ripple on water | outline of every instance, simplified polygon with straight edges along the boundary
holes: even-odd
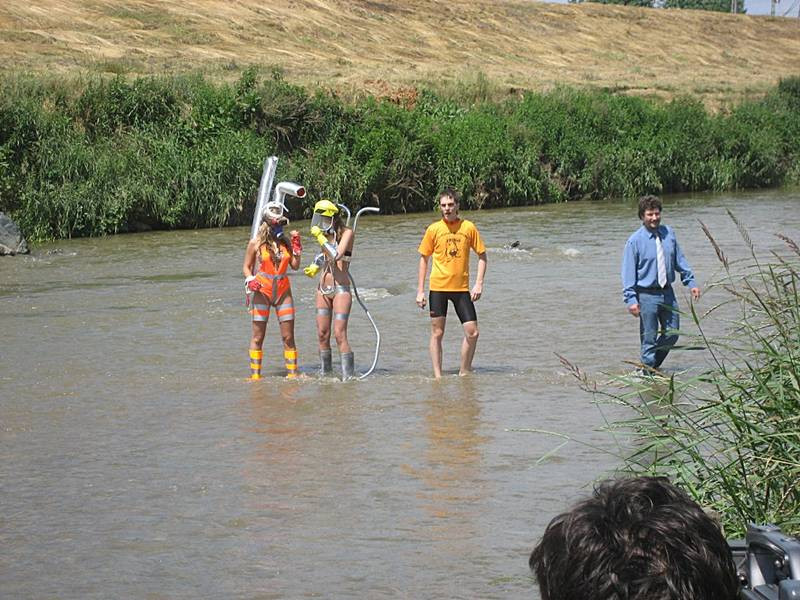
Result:
[[[535,258],[545,258],[555,256],[563,256],[569,258],[576,258],[584,254],[579,250],[572,247],[561,248],[545,247],[523,246],[525,245],[513,246],[508,245],[501,247],[495,247],[487,248],[488,253],[494,256],[500,256],[504,258],[522,259]]]
[[[391,297],[397,294],[393,294],[389,289],[385,288],[366,288],[358,287],[358,293],[362,300],[376,300]]]

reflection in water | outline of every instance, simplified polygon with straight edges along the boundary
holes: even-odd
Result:
[[[270,487],[279,487],[285,482],[280,480],[285,477],[291,478],[301,471],[305,443],[313,436],[301,417],[302,407],[298,405],[297,394],[301,382],[285,380],[277,377],[269,377],[257,382],[248,382],[251,419],[244,421],[244,430],[255,435],[255,440],[251,447],[254,452],[245,467],[244,474],[245,479],[257,486]],[[260,508],[269,508],[273,494],[266,494],[259,503]]]
[[[486,496],[485,484],[481,480],[481,468],[482,446],[485,440],[478,432],[480,425],[480,406],[476,394],[474,376],[462,377],[448,377],[440,381],[432,380],[424,403],[427,444],[424,455],[424,464],[414,472],[423,484],[417,494],[421,507],[430,518],[424,520],[424,531],[419,532],[420,537],[436,542],[444,542],[441,550],[463,556],[470,554],[466,547],[476,543],[479,537],[481,502]]]
[[[258,549],[256,567],[264,572],[262,576],[280,572],[281,566],[280,554],[286,554],[291,543],[292,519],[304,519],[304,507],[295,498],[302,493],[303,484],[307,477],[305,447],[314,434],[302,418],[303,409],[302,401],[298,400],[298,389],[303,383],[274,377],[268,377],[256,382],[247,382],[249,409],[243,415],[242,427],[247,434],[249,452],[242,467],[242,476],[248,492],[244,497],[247,504],[242,513],[249,515],[246,526],[251,535],[249,545]]]
[[[276,377],[270,377],[248,386],[248,410],[243,414],[242,429],[246,432],[245,465],[242,469],[242,476],[249,490],[246,513],[251,516],[248,527],[251,545],[256,548],[260,566],[275,577],[270,586],[275,598],[290,597],[302,588],[318,590],[325,585],[315,580],[309,584],[298,584],[305,571],[322,569],[319,573],[339,577],[347,573],[336,562],[346,559],[340,547],[355,528],[347,522],[359,518],[364,509],[341,499],[362,496],[363,454],[366,438],[361,416],[364,407],[350,400],[356,382],[342,383],[335,379],[300,378],[294,381]],[[317,562],[327,563],[324,569]]]

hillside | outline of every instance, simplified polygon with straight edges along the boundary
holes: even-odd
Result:
[[[761,92],[782,77],[800,74],[800,19],[756,17],[695,11],[659,10],[593,4],[561,5],[519,0],[281,0],[184,0],[175,3],[150,0],[5,0],[0,5],[0,70],[27,70],[39,72],[156,74],[197,70],[216,77],[233,78],[249,65],[280,66],[290,81],[347,90],[385,92],[424,82],[449,82],[484,74],[503,89],[547,89],[557,84],[613,88],[631,93],[669,97],[679,94],[697,95],[711,106]]]

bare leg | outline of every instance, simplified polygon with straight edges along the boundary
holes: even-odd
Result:
[[[294,331],[294,320],[290,320],[279,323],[280,331],[284,350],[290,350],[295,348]]]
[[[332,301],[317,291],[316,300],[317,315],[316,317],[318,337],[319,347],[320,350],[330,350],[331,321],[332,319]],[[327,311],[327,314],[320,314],[320,311]]]
[[[434,377],[438,379],[442,376],[442,341],[445,329],[446,317],[435,317],[431,319],[431,335],[429,347],[432,362]]]
[[[340,354],[344,354],[351,351],[347,334],[347,328],[349,315],[352,307],[352,297],[350,293],[337,293],[334,298],[332,303],[333,311],[333,324],[334,334]],[[346,314],[348,318],[343,318]]]
[[[254,320],[252,322],[252,330],[249,348],[251,350],[261,350],[263,346],[269,313],[269,307],[267,301],[260,292],[255,292],[252,297],[253,309],[254,311],[256,305],[264,308],[266,319],[258,321]]]
[[[470,321],[463,324],[464,332],[465,333],[461,349],[461,363],[459,375],[466,375],[472,371],[472,363],[479,335],[477,321]]]
[[[250,380],[261,380],[261,374],[263,358],[263,353],[262,349],[266,331],[267,321],[269,314],[269,308],[263,295],[259,293],[255,293],[252,300],[253,304],[252,310],[254,315],[263,320],[253,320],[251,338],[249,346],[250,374]]]
[[[285,367],[287,372],[287,378],[296,378],[298,375],[298,358],[294,338],[294,320],[280,322],[281,337],[283,342]]]
[[[249,353],[250,365],[250,380],[257,380],[261,379],[261,375],[263,359],[263,353],[262,348],[265,335],[266,322],[253,322],[253,332],[251,338]]]
[[[249,349],[254,350],[262,350],[267,324],[265,321],[252,321],[252,331]]]

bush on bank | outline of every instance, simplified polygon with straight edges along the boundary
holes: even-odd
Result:
[[[313,199],[324,195],[352,207],[379,205],[385,214],[433,209],[437,190],[452,185],[463,193],[465,208],[483,208],[697,190],[722,190],[780,185],[800,180],[800,77],[784,80],[767,98],[742,104],[723,114],[710,114],[695,100],[681,99],[666,103],[604,92],[564,88],[494,102],[477,96],[468,101],[422,90],[412,108],[372,98],[347,103],[321,90],[313,93],[285,81],[277,71],[262,79],[251,69],[234,84],[213,83],[197,76],[74,80],[17,75],[0,77],[0,209],[15,218],[31,240],[95,235],[155,228],[188,228],[245,224],[250,221],[264,158],[274,153],[280,157],[278,177],[304,183]]]

